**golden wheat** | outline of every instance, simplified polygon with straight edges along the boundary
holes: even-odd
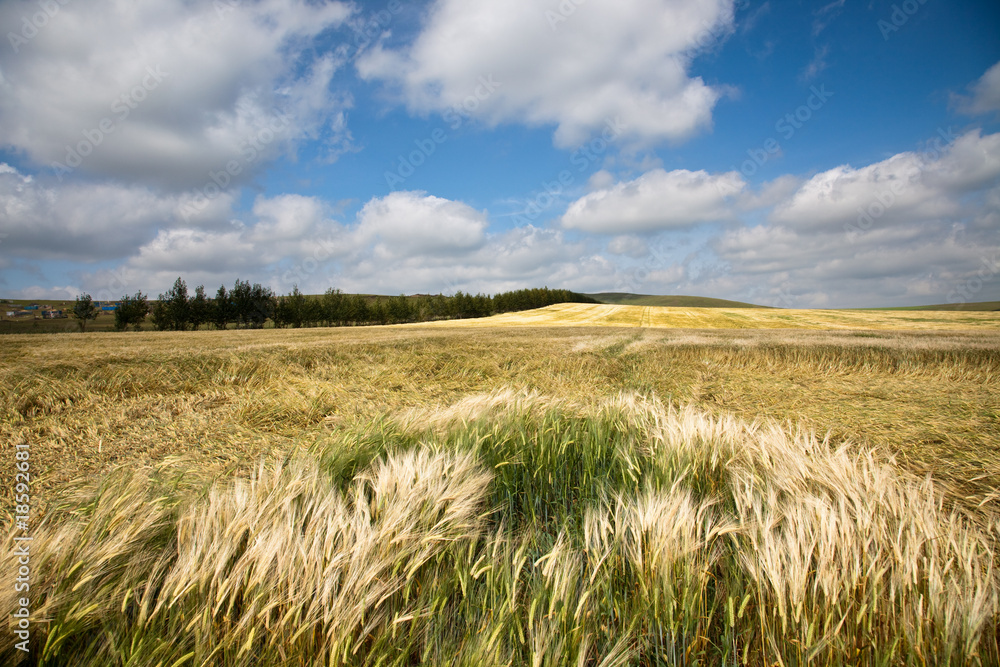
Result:
[[[32,590],[38,611],[50,621],[38,646],[42,664],[59,664],[70,653],[82,664],[539,664],[824,664],[989,664],[1000,657],[995,635],[1000,619],[994,528],[981,529],[961,508],[948,505],[932,480],[915,477],[872,450],[822,439],[807,429],[664,404],[654,397],[626,394],[593,404],[503,389],[419,413],[411,409],[290,457],[235,475],[215,476],[176,460],[156,469],[117,475],[54,512],[35,531]],[[0,560],[3,605],[13,606],[12,530]],[[551,456],[565,465],[535,467]]]

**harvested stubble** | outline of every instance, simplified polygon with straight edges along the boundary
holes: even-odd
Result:
[[[121,665],[522,665],[730,665],[997,665],[998,583],[993,536],[944,502],[933,482],[912,477],[871,451],[818,438],[808,430],[667,405],[629,393],[595,404],[508,391],[474,396],[446,409],[416,409],[330,434],[305,451],[236,475],[212,477],[197,465],[176,461],[134,474],[118,473],[48,514],[33,543],[37,613],[51,622],[36,627],[35,648],[42,664]],[[10,543],[0,556],[0,594],[6,609],[14,602]],[[0,649],[13,660],[10,635]]]

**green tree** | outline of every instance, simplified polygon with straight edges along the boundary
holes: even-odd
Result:
[[[233,309],[230,296],[227,292],[225,286],[221,285],[216,294],[212,307],[212,318],[216,327],[223,330],[227,328],[228,324],[233,319]]]
[[[258,283],[254,283],[251,288],[250,296],[252,306],[250,312],[250,322],[251,328],[262,328],[268,319],[273,319],[277,300],[272,290],[268,287],[264,287]]]
[[[233,318],[236,322],[238,327],[245,327],[250,325],[252,308],[251,293],[252,289],[249,281],[242,281],[237,278],[230,293],[233,311]]]
[[[99,316],[100,311],[93,302],[91,295],[88,293],[77,295],[72,313],[75,318],[79,320],[81,331],[85,331],[87,321],[95,319]]]
[[[371,310],[369,306],[368,301],[364,296],[357,294],[349,298],[347,309],[347,320],[356,325],[363,325],[371,322]]]
[[[206,298],[204,285],[200,285],[196,287],[195,296],[191,298],[188,304],[188,319],[194,330],[197,330],[201,324],[207,323],[211,318],[211,308],[209,300]]]
[[[335,326],[342,326],[346,325],[348,319],[347,308],[347,301],[345,295],[338,289],[328,288],[322,298],[323,318],[328,324]]]
[[[147,298],[141,291],[130,297],[126,295],[121,298],[117,307],[114,312],[115,318],[114,328],[118,331],[124,331],[131,325],[135,331],[141,331],[141,325],[149,311],[149,306]]]
[[[247,281],[237,280],[231,293],[234,310],[234,316],[239,326],[247,328],[262,328],[266,320],[274,318],[277,300],[272,290],[257,283],[251,284]]]
[[[408,299],[403,294],[390,299],[387,306],[388,316],[389,321],[393,323],[403,323],[408,322],[414,317],[414,311]]]
[[[185,330],[190,322],[190,307],[187,286],[182,278],[178,277],[173,286],[166,294],[159,294],[159,301],[164,304],[165,312],[157,313],[154,306],[154,315],[160,314],[163,321],[158,328],[180,331]]]
[[[316,297],[307,297],[304,304],[303,313],[303,320],[307,326],[317,326],[325,319],[323,307],[320,298]]]
[[[389,316],[387,307],[384,300],[376,297],[370,305],[370,321],[380,325],[387,324]]]
[[[306,298],[295,284],[292,291],[288,296],[282,298],[282,302],[284,306],[284,315],[285,323],[289,324],[294,328],[299,328],[303,326],[307,313]]]
[[[155,330],[160,331],[166,331],[172,328],[173,322],[167,302],[160,298],[152,303],[150,311],[150,318]]]

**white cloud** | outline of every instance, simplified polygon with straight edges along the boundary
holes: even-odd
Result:
[[[971,115],[987,114],[1000,111],[1000,61],[988,69],[984,75],[970,86],[971,95],[967,96],[954,95],[953,102],[961,112]]]
[[[131,278],[124,282],[155,287],[171,276],[193,276],[189,284],[231,281],[238,277],[254,276],[276,289],[290,289],[293,283],[303,283],[311,277],[316,278],[319,267],[346,255],[354,248],[343,226],[330,217],[330,207],[318,198],[287,194],[271,198],[259,197],[255,200],[249,224],[234,219],[226,228],[200,229],[185,227],[163,230],[129,257],[124,266]]]
[[[173,195],[160,195],[144,186],[129,186],[110,183],[88,184],[45,184],[4,164],[0,171],[0,218],[3,222],[3,253],[8,255],[33,259],[66,259],[87,262],[118,258],[127,255],[155,235],[158,228],[177,224],[185,197]],[[201,214],[200,221],[208,225],[221,204],[227,209],[233,200],[224,194]]]
[[[960,137],[940,151],[935,150],[925,153],[900,153],[886,160],[858,169],[843,165],[816,175],[801,185],[790,198],[777,205],[771,216],[772,221],[800,229],[837,228],[856,222],[867,214],[881,225],[901,224],[958,215],[962,208],[960,195],[987,185],[1000,176],[1000,134],[982,136],[976,129]]]
[[[853,239],[841,233],[810,233],[779,226],[762,226],[728,231],[713,244],[722,267],[702,283],[701,289],[737,295],[763,304],[787,307],[867,307],[948,302],[955,290],[978,271],[983,261],[993,262],[1000,248],[993,235],[962,226],[960,235],[949,223],[926,222],[907,228],[880,228]],[[1000,281],[976,298],[966,300],[989,300],[1000,288]]]
[[[728,230],[710,244],[718,260],[715,267],[700,284],[701,289],[770,305],[789,307],[836,307],[901,305],[990,300],[1000,294],[1000,265],[995,264],[1000,248],[996,233],[1000,215],[1000,134],[982,136],[977,130],[957,138],[949,147],[925,153],[903,153],[859,169],[840,167],[814,176],[777,205],[766,224]],[[981,270],[991,277],[988,282],[981,279]]]
[[[575,147],[603,128],[608,119],[621,118],[625,141],[640,143],[683,140],[710,126],[713,106],[724,92],[689,74],[690,55],[733,30],[733,0],[623,0],[613,3],[539,3],[534,0],[437,0],[431,7],[424,29],[410,46],[394,51],[378,45],[358,59],[359,74],[366,79],[383,79],[398,87],[407,105],[418,113],[463,108],[490,124],[514,122],[536,125],[556,124],[555,143],[561,147]]]
[[[587,186],[589,190],[601,190],[612,186],[615,182],[615,177],[607,170],[602,169],[593,173],[588,180]]]
[[[40,166],[64,165],[75,173],[122,179],[178,189],[204,185],[210,169],[220,171],[231,160],[239,161],[241,173],[233,178],[242,181],[298,138],[324,136],[325,119],[348,105],[350,100],[329,91],[331,79],[343,60],[343,54],[310,56],[305,50],[322,31],[340,25],[352,11],[349,5],[337,2],[318,4],[300,0],[193,4],[179,0],[138,4],[121,0],[76,0],[66,4],[16,53],[6,47],[0,56],[2,75],[0,102],[0,133],[6,146],[22,152]],[[0,4],[0,25],[19,25],[25,3]]]
[[[274,261],[277,257],[260,254],[261,248],[252,243],[239,231],[218,232],[189,229],[161,230],[154,239],[140,248],[137,255],[128,262],[134,268],[149,272],[163,271],[169,274],[199,272],[210,268],[212,272],[229,272],[252,269],[269,260]]]
[[[381,235],[370,235],[375,225],[389,233],[403,226],[381,227],[386,218],[372,210],[381,208],[385,201],[377,198],[363,208],[356,224],[347,235],[354,245],[350,256],[339,259],[337,271],[324,274],[317,272],[317,280],[305,285],[316,292],[334,285],[347,291],[388,294],[401,293],[451,293],[457,290],[476,292],[495,292],[532,286],[568,287],[581,290],[596,289],[610,281],[614,269],[610,262],[589,252],[584,243],[567,241],[560,231],[540,229],[529,225],[494,234],[485,234],[480,228],[479,213],[462,203],[426,196],[422,193],[404,193],[410,196],[393,200],[389,207],[407,219],[418,219],[435,207],[453,220],[444,223],[455,235],[431,235],[422,239],[424,249],[409,244],[397,247],[384,247]],[[412,206],[414,210],[407,213],[406,206]]]
[[[238,277],[267,284],[282,294],[296,284],[309,294],[334,286],[350,291],[385,293],[500,291],[539,284],[588,291],[618,290],[699,294],[781,306],[812,307],[879,306],[996,298],[1000,282],[996,231],[1000,222],[1000,134],[983,136],[977,130],[929,153],[903,153],[864,168],[839,167],[802,182],[788,175],[750,190],[738,174],[656,170],[584,195],[567,209],[562,226],[606,235],[597,238],[529,225],[491,232],[489,215],[462,202],[413,191],[392,193],[366,202],[352,221],[337,221],[337,207],[321,198],[289,194],[257,198],[244,216],[234,214],[235,200],[220,198],[194,223],[177,215],[186,199],[136,187],[39,184],[38,180],[0,163],[0,213],[7,224],[2,249],[13,258],[2,268],[32,276],[33,294],[49,294],[45,290],[84,290],[107,299],[140,289],[152,295],[166,290],[179,274],[192,286],[230,284]],[[115,269],[62,275],[46,284],[78,287],[47,287],[40,268],[20,267],[21,258],[121,259]],[[858,202],[898,182],[897,202],[861,233],[845,233],[845,224],[856,221]],[[735,227],[741,216],[764,224]],[[699,224],[726,221],[724,230]],[[982,264],[997,269],[981,277]]]
[[[167,289],[179,274],[190,286],[231,284],[237,277],[261,282],[284,294],[296,283],[306,293],[319,293],[332,286],[351,291],[391,294],[405,292],[498,291],[540,285],[596,290],[613,279],[615,268],[608,260],[589,251],[585,243],[567,240],[559,230],[543,230],[530,225],[488,235],[486,215],[463,203],[416,192],[399,192],[367,202],[353,223],[345,226],[329,217],[330,207],[320,199],[290,194],[255,200],[252,216],[244,223],[234,222],[226,228],[198,229],[186,227],[163,229],[134,250],[115,270],[103,269],[80,276],[81,287],[108,299],[139,290],[154,295]]]
[[[641,238],[631,235],[615,236],[608,244],[608,251],[615,255],[623,255],[635,258],[643,257],[649,253],[647,243]]]
[[[812,80],[819,74],[825,70],[828,66],[827,59],[829,52],[829,46],[825,45],[821,47],[816,47],[813,58],[800,74],[800,79],[807,82]]]
[[[813,37],[818,36],[841,12],[846,0],[835,0],[822,7],[814,12],[813,31]]]
[[[737,172],[710,174],[704,171],[673,170],[669,172],[657,169],[646,173],[632,181],[620,182],[610,187],[592,192],[570,204],[561,221],[564,227],[599,233],[645,232],[689,227],[699,223],[718,222],[732,219],[733,213],[727,197],[741,192],[746,184]]]
[[[373,244],[376,256],[385,259],[414,255],[452,255],[475,249],[483,243],[488,222],[487,216],[463,203],[428,195],[423,192],[394,192],[384,197],[371,200],[361,209],[356,236],[359,244]]]

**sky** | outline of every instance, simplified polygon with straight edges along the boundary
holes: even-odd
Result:
[[[178,276],[210,292],[239,278],[268,285],[278,293],[340,290],[384,294],[495,292],[528,287],[707,296],[789,308],[879,307],[1000,300],[1000,3],[933,0],[805,2],[770,0],[455,0],[349,2],[310,0],[0,0],[0,297],[65,300],[85,291],[98,299],[165,292]]]

